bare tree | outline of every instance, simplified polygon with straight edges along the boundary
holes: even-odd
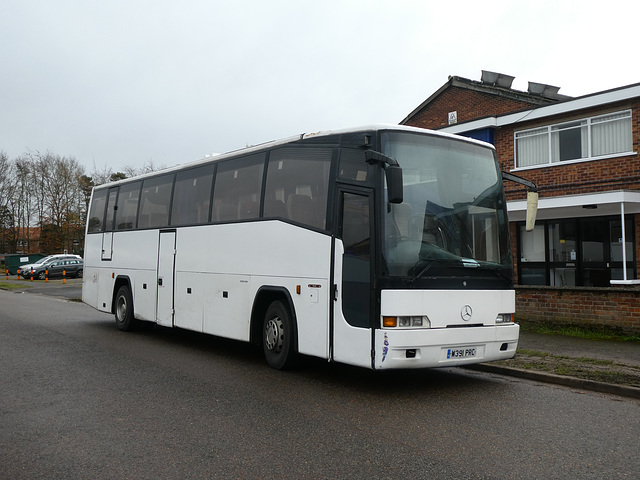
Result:
[[[34,182],[37,187],[37,204],[39,219],[41,246],[48,251],[73,251],[73,240],[76,236],[77,230],[82,229],[81,220],[84,203],[79,177],[85,172],[74,157],[63,157],[48,152],[42,153],[32,154],[33,164],[33,170]]]
[[[110,178],[113,174],[113,170],[105,165],[102,169],[98,169],[94,161],[93,165],[93,169],[91,172],[90,176],[95,186],[110,182]]]
[[[48,253],[65,249],[81,253],[84,225],[86,221],[88,206],[93,187],[102,184],[156,171],[166,167],[157,167],[151,159],[138,169],[126,165],[122,171],[114,172],[111,167],[105,166],[100,170],[94,163],[90,176],[85,175],[84,169],[75,158],[61,156],[48,151],[28,151],[12,161],[4,153],[0,151],[0,250],[10,253],[33,253],[38,250]],[[39,245],[33,242],[35,229],[39,229]]]
[[[28,159],[24,157],[19,157],[14,161],[13,168],[13,193],[9,202],[11,206],[14,220],[14,227],[16,234],[16,253],[29,252],[31,240],[30,230],[31,222],[34,211],[32,190],[30,186],[31,165]]]
[[[127,179],[138,175],[139,171],[135,168],[131,166],[127,165],[125,165],[123,169],[123,172]]]
[[[16,246],[16,235],[11,200],[14,191],[13,174],[13,168],[5,152],[0,152],[0,252],[14,253]]]

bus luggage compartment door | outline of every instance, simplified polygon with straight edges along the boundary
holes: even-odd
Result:
[[[157,279],[157,308],[156,319],[158,324],[166,326],[173,326],[174,312],[174,278],[175,256],[175,245],[176,231],[161,231],[159,241]]]

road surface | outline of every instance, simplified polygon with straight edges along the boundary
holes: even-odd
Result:
[[[279,372],[268,368],[258,347],[180,330],[157,328],[149,332],[125,333],[116,330],[112,317],[79,303],[39,294],[0,292],[0,479],[109,479],[342,478],[392,479],[401,478],[484,479],[639,478],[638,433],[640,429],[640,401],[461,369],[388,372],[374,372],[307,358],[294,372]]]

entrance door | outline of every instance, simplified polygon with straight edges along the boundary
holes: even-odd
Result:
[[[339,227],[334,254],[335,286],[337,290],[334,303],[333,360],[371,367],[371,361],[373,314],[373,292],[372,283],[373,261],[373,194],[365,190],[341,190],[339,194],[340,216],[337,220]]]
[[[157,281],[157,323],[166,326],[173,326],[174,314],[174,278],[175,256],[175,247],[176,231],[160,231],[158,258]]]

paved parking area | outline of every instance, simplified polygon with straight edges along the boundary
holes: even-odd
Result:
[[[82,278],[72,278],[64,280],[58,278],[47,281],[18,279],[14,276],[9,276],[9,279],[5,276],[0,277],[0,289],[3,282],[17,286],[20,291],[20,286],[24,287],[24,292],[27,293],[52,295],[53,296],[61,296],[72,300],[81,299],[82,293]]]

